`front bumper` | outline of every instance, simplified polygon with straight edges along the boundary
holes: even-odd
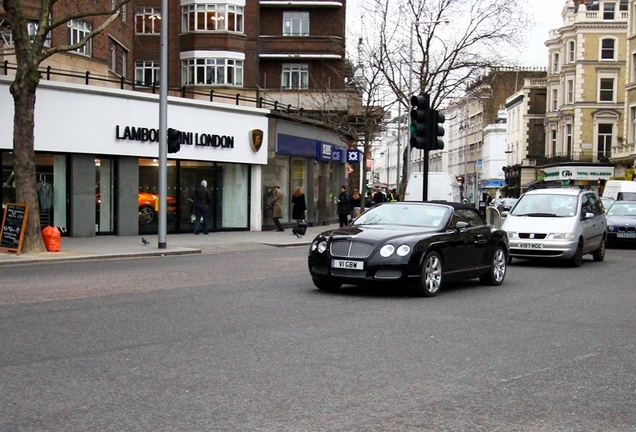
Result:
[[[509,239],[509,253],[511,257],[520,258],[551,259],[568,259],[575,255],[578,244],[578,240],[548,240],[542,239],[538,240],[526,239]]]
[[[340,282],[344,284],[366,284],[377,283],[400,282],[406,283],[420,276],[412,271],[407,258],[399,259],[396,257],[391,257],[380,261],[376,259],[354,260],[364,262],[364,268],[360,270],[333,268],[331,263],[333,259],[343,259],[341,258],[335,258],[326,253],[321,254],[314,252],[310,252],[308,259],[308,267],[311,277],[318,280],[331,280]]]

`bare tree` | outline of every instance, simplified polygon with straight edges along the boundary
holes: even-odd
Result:
[[[14,99],[14,118],[13,145],[16,198],[17,202],[26,203],[31,209],[28,220],[22,248],[24,252],[40,252],[45,251],[40,229],[39,206],[37,197],[34,140],[36,90],[40,80],[39,68],[42,61],[58,53],[66,52],[78,49],[109,26],[121,14],[121,8],[131,0],[117,0],[112,2],[107,0],[90,2],[75,0],[62,1],[54,0],[41,0],[37,12],[37,30],[35,35],[29,34],[28,25],[31,17],[27,16],[26,11],[31,10],[32,2],[25,0],[3,0],[2,4],[6,21],[10,25],[17,65],[16,76],[9,89]],[[74,44],[62,45],[47,47],[45,42],[53,30],[67,25],[68,21],[94,17],[103,22]]]
[[[430,94],[432,108],[437,109],[450,98],[460,96],[469,84],[485,73],[487,69],[503,65],[512,66],[510,61],[523,39],[523,30],[531,24],[525,8],[526,0],[373,0],[366,5],[366,18],[373,21],[379,43],[378,55],[382,56],[378,64],[388,86],[405,109],[409,109],[411,93],[425,92]],[[402,178],[400,184],[400,194],[402,199],[405,190],[408,159],[405,151]]]

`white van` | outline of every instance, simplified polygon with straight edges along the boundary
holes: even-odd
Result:
[[[612,180],[608,180],[605,185],[602,196],[603,198],[608,197],[613,199],[617,201],[624,200],[636,200],[636,181]]]
[[[455,176],[445,172],[428,172],[428,187],[427,200],[433,201],[461,202],[461,192],[459,184]],[[423,195],[423,172],[415,172],[410,175],[407,183],[405,195],[405,201],[422,201]]]

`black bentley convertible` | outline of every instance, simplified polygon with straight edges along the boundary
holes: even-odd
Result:
[[[506,232],[487,224],[479,212],[472,206],[457,203],[435,202],[391,202],[374,206],[347,226],[319,234],[311,244],[308,257],[309,272],[316,287],[323,290],[337,290],[344,284],[360,285],[390,282],[413,287],[419,296],[435,296],[444,282],[452,280],[479,278],[482,284],[500,285],[505,278],[508,255],[508,238]]]

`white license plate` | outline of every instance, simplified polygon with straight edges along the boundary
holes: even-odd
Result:
[[[617,238],[636,238],[636,233],[617,233]]]
[[[357,270],[363,270],[364,266],[364,262],[358,261],[344,260],[332,259],[332,268],[337,268]]]
[[[543,244],[533,243],[520,243],[519,246],[520,248],[529,249],[539,249],[543,248]]]

